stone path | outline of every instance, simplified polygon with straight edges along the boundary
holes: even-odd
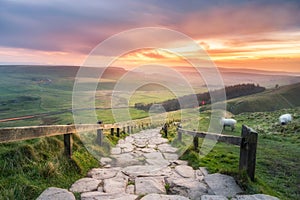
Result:
[[[185,200],[189,199],[196,200],[224,200],[228,199],[245,200],[272,200],[277,198],[262,194],[250,195],[242,195],[243,192],[231,176],[219,174],[208,174],[205,168],[200,168],[196,170],[187,165],[187,161],[178,160],[177,149],[171,146],[166,139],[161,137],[159,133],[160,129],[149,129],[129,136],[119,142],[115,147],[111,149],[111,158],[102,158],[100,162],[105,167],[92,169],[88,174],[86,178],[82,178],[74,183],[69,190],[51,187],[46,190],[40,195],[39,200],[52,199],[66,199],[74,200],[75,198],[72,192],[81,193],[81,200],[104,200],[108,199],[121,200]]]

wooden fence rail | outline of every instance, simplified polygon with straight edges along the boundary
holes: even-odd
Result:
[[[102,145],[103,139],[103,134],[104,130],[110,130],[111,135],[114,135],[116,129],[116,136],[119,137],[121,133],[125,133],[126,129],[129,134],[133,132],[134,127],[137,126],[138,130],[152,127],[154,125],[148,122],[146,127],[144,124],[138,126],[131,122],[130,124],[126,123],[122,124],[90,124],[68,125],[54,125],[36,126],[18,127],[0,128],[0,143],[14,142],[17,141],[27,140],[44,137],[48,137],[60,135],[64,135],[64,146],[65,154],[71,158],[72,154],[72,134],[88,131],[96,131],[97,133],[96,140],[97,144]]]
[[[21,127],[5,128],[1,128],[0,131],[0,143],[14,142],[17,141],[28,140],[37,138],[55,136],[60,135],[64,135],[64,142],[65,152],[67,156],[71,157],[72,155],[72,134],[78,132],[96,130],[103,130],[103,125],[93,124],[87,124],[83,125],[58,125],[36,126]]]
[[[103,139],[103,130],[110,130],[111,135],[114,135],[116,129],[116,136],[120,137],[120,130],[127,131],[130,135],[134,130],[139,130],[147,128],[154,127],[155,125],[148,123],[143,123],[138,125],[136,124],[87,124],[75,125],[59,125],[37,126],[20,127],[6,128],[0,128],[0,143],[4,143],[46,137],[61,135],[64,135],[64,141],[65,153],[68,157],[72,157],[72,134],[87,131],[96,131],[97,135],[96,140],[99,145],[102,145]],[[198,138],[205,138],[234,145],[240,146],[239,170],[245,170],[251,179],[254,180],[255,172],[256,157],[257,139],[257,133],[252,129],[244,125],[243,124],[241,137],[211,133],[191,131],[185,130],[178,128],[178,140],[182,140],[182,134],[187,134],[193,136],[193,140],[194,148],[197,149],[198,147]]]
[[[244,125],[243,124],[242,129],[241,137],[228,135],[216,134],[214,133],[200,132],[184,130],[180,128],[178,128],[178,140],[181,141],[182,139],[182,134],[187,134],[193,136],[193,141],[194,149],[198,149],[198,138],[204,138],[212,140],[216,140],[219,142],[223,142],[234,145],[240,146],[239,171],[240,170],[245,170],[252,181],[253,181],[255,176],[256,154],[258,134],[252,129]]]

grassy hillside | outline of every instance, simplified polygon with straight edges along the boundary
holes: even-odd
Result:
[[[300,132],[299,121],[300,111],[294,106],[300,106],[300,84],[290,85],[267,91],[263,93],[228,101],[228,109],[238,115],[234,116],[238,121],[237,129],[233,132],[223,132],[227,134],[240,135],[241,124],[247,124],[259,132],[259,140],[257,164],[257,179],[255,183],[243,184],[248,192],[262,192],[278,196],[282,199],[299,199],[300,177],[299,178],[300,164],[297,159],[300,153],[299,136]],[[76,180],[85,175],[90,168],[99,164],[85,149],[76,136],[74,142],[74,152],[72,160],[67,160],[63,154],[63,141],[61,136],[4,144],[0,144],[0,199],[35,199],[46,187],[53,186],[68,188]],[[17,67],[0,67],[0,119],[19,116],[53,112],[55,113],[30,119],[0,123],[0,127],[13,126],[23,126],[47,124],[63,124],[72,123],[71,103],[73,80],[77,69],[66,67],[49,67],[45,68],[21,66]],[[194,167],[205,166],[212,172],[222,172],[237,175],[238,148],[219,143],[212,152],[203,159],[199,159],[199,154],[188,150],[186,157]],[[146,87],[134,94],[130,100],[130,105],[142,101],[148,103],[155,101],[163,100],[173,97],[173,93],[162,91],[152,91]],[[284,129],[276,124],[278,116],[286,112],[293,113],[295,121]],[[114,123],[111,109],[97,109],[97,116],[106,123]],[[207,130],[210,113],[206,111],[199,114],[200,123],[199,130]],[[149,116],[147,112],[130,108],[131,117],[135,119]],[[104,101],[101,95],[95,105],[106,107],[109,96]],[[171,112],[170,118],[179,118],[180,112]],[[112,83],[108,82],[103,90],[110,89]],[[275,112],[263,112],[276,110],[282,108],[291,108],[287,110],[279,110]],[[187,126],[193,126],[193,120],[187,121]],[[241,113],[254,111],[262,111],[253,113]],[[102,154],[108,149],[101,149]],[[186,110],[186,116],[190,112]],[[58,111],[64,112],[54,114]]]
[[[0,199],[35,199],[45,189],[51,186],[66,188],[69,188],[73,182],[80,178],[85,176],[88,170],[99,165],[97,160],[90,155],[80,142],[78,137],[74,137],[74,143],[73,156],[71,160],[66,157],[63,152],[63,139],[61,135],[56,137],[52,137],[4,144],[0,144]]]
[[[227,110],[235,114],[246,112],[255,112],[272,111],[285,108],[293,108],[300,105],[300,83],[291,85],[283,86],[276,89],[270,89],[264,92],[254,95],[233,99],[228,101]]]
[[[236,115],[228,114],[238,121],[236,128],[233,133],[229,129],[223,130],[223,134],[240,136],[243,123],[252,128],[258,132],[258,143],[256,169],[256,177],[254,182],[249,181],[244,174],[239,174],[238,166],[239,162],[239,147],[222,143],[217,143],[209,154],[201,158],[200,156],[204,149],[201,149],[201,144],[203,140],[199,138],[199,149],[195,152],[191,147],[186,151],[181,158],[188,160],[190,165],[197,169],[200,166],[206,166],[211,173],[218,172],[233,175],[243,188],[249,193],[264,193],[279,197],[281,199],[300,199],[300,163],[299,159],[300,151],[300,107],[285,109],[269,112],[263,112],[243,113]],[[199,116],[199,125],[198,130],[207,131],[210,120],[211,111],[202,111]],[[294,120],[286,126],[281,126],[278,121],[278,117],[284,113],[292,113]],[[194,119],[183,123],[183,126],[189,128],[198,119]],[[192,144],[191,140],[184,140],[190,142],[178,145],[184,148]],[[174,140],[176,137],[174,130],[169,134],[170,140]],[[174,144],[179,144],[175,140]]]

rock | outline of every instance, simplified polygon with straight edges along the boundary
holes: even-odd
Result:
[[[143,200],[190,200],[187,198],[182,196],[176,195],[171,195],[155,194],[149,194],[140,199]]]
[[[136,195],[134,195],[122,193],[112,193],[114,194],[100,192],[96,191],[98,192],[92,192],[82,193],[81,196],[81,200],[104,200],[109,199],[118,200],[122,200],[126,199],[127,200],[135,200],[139,197]]]
[[[135,186],[133,185],[128,185],[126,189],[126,193],[129,194],[134,194],[135,192]]]
[[[125,142],[125,140],[123,139],[119,139],[118,142],[118,144],[124,144]]]
[[[144,158],[143,154],[144,154],[141,150],[135,149],[132,153],[131,151],[131,155],[135,158],[140,157],[138,158],[143,157],[144,160]]]
[[[169,144],[160,144],[162,145],[158,145],[158,147],[157,147],[159,151],[163,152],[164,153],[176,153],[178,149],[174,147],[173,147]]]
[[[121,148],[119,147],[115,147],[111,149],[111,153],[112,155],[116,155],[121,154]]]
[[[205,176],[209,174],[206,168],[204,167],[199,167],[200,172],[201,171],[203,176]]]
[[[177,160],[172,162],[176,165],[188,165],[188,162],[183,160]]]
[[[157,150],[155,149],[157,149],[157,145],[153,144],[148,144],[147,147],[150,148]]]
[[[129,136],[125,138],[125,142],[129,143],[133,143],[134,139],[133,137]]]
[[[172,170],[170,174],[166,177],[165,178],[166,183],[170,185],[172,185],[173,181],[178,179],[182,179],[182,176],[181,176],[173,170]]]
[[[163,153],[165,159],[168,160],[178,160],[178,155],[174,153]]]
[[[130,143],[126,143],[122,144],[118,144],[117,146],[121,148],[121,153],[125,153],[132,152],[134,150],[134,146]]]
[[[145,148],[146,147],[148,143],[147,139],[136,139],[133,144],[134,145],[139,148]]]
[[[71,186],[70,191],[73,192],[77,192],[79,193],[92,191],[96,191],[98,187],[101,182],[101,180],[98,180],[94,178],[83,178],[78,180]]]
[[[151,153],[145,153],[144,156],[146,159],[156,159],[160,160],[164,159],[162,153],[158,152],[153,152]]]
[[[100,160],[101,165],[106,165],[111,163],[112,161],[112,159],[108,157],[102,157]]]
[[[151,145],[157,145],[161,144],[168,143],[168,140],[164,138],[155,137],[151,137],[153,138],[150,138],[149,143]]]
[[[185,178],[195,178],[195,172],[192,167],[185,165],[179,165],[175,167],[175,171],[180,175]]]
[[[224,197],[225,196],[215,195],[202,195],[201,198],[201,200],[228,200],[228,198]]]
[[[113,200],[134,200],[138,199],[138,195],[130,194],[123,194],[121,197],[113,198]],[[102,198],[101,200],[103,200]]]
[[[162,166],[148,165],[149,166],[141,165],[138,165],[134,166],[129,166],[122,169],[121,171],[128,176],[132,178],[139,177],[144,176],[142,177],[149,176],[165,176],[170,174],[171,172],[171,168]]]
[[[143,148],[142,147],[141,152],[146,153],[158,152],[154,149],[152,148]]]
[[[120,168],[113,168],[105,169],[99,168],[95,168],[89,171],[87,176],[90,177],[100,180],[111,178],[115,177],[120,170]]]
[[[207,194],[207,186],[203,183],[200,182],[193,179],[187,178],[179,178],[181,179],[176,179],[171,182],[170,186],[169,191],[171,194],[175,194],[188,197],[191,199],[200,199],[201,196],[205,194]]]
[[[217,173],[213,174],[206,175],[204,179],[214,194],[228,197],[232,197],[239,193],[243,192],[239,186],[238,186],[233,178],[233,177]]]
[[[163,157],[162,153],[158,152],[154,152],[150,153],[146,153],[145,152],[144,157],[148,158],[146,160],[146,162],[150,165],[167,166],[170,164],[169,161],[165,160]]]
[[[136,194],[140,195],[153,193],[164,194],[166,193],[165,184],[165,182],[163,177],[137,177],[135,180],[135,190]]]
[[[123,177],[114,177],[116,178],[106,179],[103,182],[103,191],[107,193],[125,193],[126,188],[127,184],[127,179]]]
[[[103,192],[103,186],[101,186],[97,188],[98,193],[99,192]]]
[[[126,166],[137,165],[142,164],[140,160],[136,158],[130,153],[122,153],[124,154],[117,155],[113,155],[113,159],[114,157],[116,161],[116,165],[119,166],[125,167]]]
[[[125,168],[96,168],[91,170],[88,174],[89,178],[80,179],[73,184],[70,190],[80,192],[82,200],[97,200],[108,199],[121,200],[125,199],[132,200],[140,199],[145,200],[185,200],[189,199],[206,200],[227,200],[227,197],[237,200],[250,200],[254,199],[269,200],[277,200],[277,198],[266,195],[235,195],[243,191],[236,185],[233,178],[225,175],[217,174],[208,174],[206,169],[202,167],[197,170],[193,170],[193,168],[187,165],[187,161],[178,160],[177,149],[169,144],[167,139],[161,137],[159,133],[159,129],[155,130],[144,130],[137,134],[130,135],[123,140],[120,140],[116,147],[111,149],[112,159],[104,156],[100,161],[105,167],[116,164]],[[168,184],[168,191],[169,195],[166,195],[166,184]],[[132,182],[133,184],[128,185],[128,181]],[[147,194],[143,197],[137,196]],[[167,166],[172,162],[171,167]],[[64,192],[71,193],[65,190]],[[73,194],[73,200],[75,199]]]
[[[202,170],[195,170],[195,172],[196,180],[201,181],[205,180],[204,179],[204,176],[201,171]]]
[[[271,195],[259,194],[256,194],[252,195],[238,195],[234,198],[232,199],[239,200],[280,200],[276,197],[270,196]]]
[[[69,190],[54,187],[50,187],[43,191],[37,199],[38,200],[53,200],[57,199],[57,200],[61,199],[68,200],[76,200],[74,194],[68,191]]]
[[[164,159],[146,159],[146,163],[148,163],[150,165],[167,166],[171,163],[170,162]]]

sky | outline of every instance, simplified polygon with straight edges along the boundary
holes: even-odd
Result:
[[[191,38],[203,48],[218,67],[254,69],[277,71],[300,72],[300,0],[216,0],[208,1],[194,0],[184,1],[166,0],[162,1],[156,0],[126,0],[104,1],[92,0],[86,1],[76,0],[72,1],[62,0],[0,0],[0,64],[70,65],[81,66],[89,54],[96,46],[110,37],[121,32],[136,28],[151,27],[158,27],[170,29],[184,34]],[[156,61],[162,62],[171,66],[181,66],[187,64],[182,59],[160,49],[139,49],[128,53],[117,59],[114,65],[129,68],[133,65]],[[194,50],[188,49],[189,53],[192,54]],[[109,56],[103,53],[102,57]]]

